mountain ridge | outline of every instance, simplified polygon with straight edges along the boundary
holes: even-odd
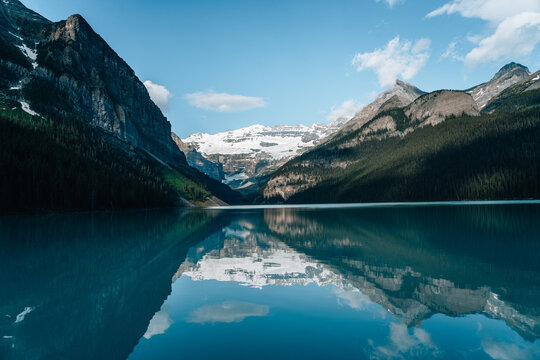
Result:
[[[290,161],[273,174],[261,191],[259,201],[304,203],[321,202],[409,201],[457,200],[470,199],[534,198],[540,195],[536,186],[540,178],[538,167],[525,164],[536,164],[540,151],[534,140],[540,121],[537,113],[540,102],[540,91],[535,88],[540,80],[540,73],[514,83],[499,93],[482,112],[469,92],[442,90],[422,95],[405,107],[399,107],[400,101],[390,101],[389,105],[382,101],[378,102],[383,109],[371,110],[372,117],[356,130],[345,134],[341,131],[315,148]],[[498,74],[497,79],[503,78],[516,67],[522,71],[522,66],[510,64]],[[525,149],[519,155],[516,149]]]
[[[422,95],[427,93],[402,80],[397,80],[392,88],[392,89],[387,90],[378,95],[374,101],[360,110],[353,118],[343,125],[343,126],[336,135],[344,135],[360,128],[375,117],[383,105],[388,105],[388,101],[393,100],[394,105],[399,104],[402,106],[408,105]]]
[[[481,84],[466,90],[466,92],[470,93],[477,103],[480,109],[484,109],[489,102],[507,88],[517,83],[526,79],[530,76],[530,72],[528,68],[520,64],[512,62],[502,67],[493,77],[490,81]]]

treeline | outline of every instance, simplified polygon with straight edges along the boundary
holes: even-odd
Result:
[[[0,213],[116,209],[172,206],[178,201],[178,193],[191,200],[204,200],[210,193],[203,187],[174,169],[167,169],[141,154],[134,153],[130,155],[110,145],[102,132],[80,121],[56,118],[54,120],[31,116],[19,109],[11,110],[0,110],[0,186]]]
[[[287,202],[295,203],[333,202],[429,201],[458,200],[519,199],[540,198],[540,110],[537,92],[527,92],[522,99],[514,99],[498,112],[474,117],[464,116],[451,118],[436,126],[429,126],[418,129],[404,137],[388,137],[381,140],[369,140],[349,148],[342,146],[358,133],[319,147],[290,162],[276,174],[286,176],[291,173],[303,175],[304,179],[316,179],[316,185],[292,196]],[[507,112],[509,108],[526,109],[522,111]],[[347,163],[346,167],[333,165]]]

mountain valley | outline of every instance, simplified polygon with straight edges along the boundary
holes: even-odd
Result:
[[[426,92],[400,79],[350,118],[340,118],[328,124],[267,126],[259,125],[213,134],[197,133],[182,139],[172,132],[171,124],[151,99],[148,91],[131,68],[79,14],[54,24],[16,0],[0,2],[0,120],[3,149],[0,165],[4,177],[0,180],[2,212],[23,212],[144,207],[240,204],[244,203],[401,201],[523,199],[539,197],[539,112],[540,75],[517,63],[510,63],[501,68],[490,81],[463,91],[441,90]]]

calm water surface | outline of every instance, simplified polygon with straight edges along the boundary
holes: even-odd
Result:
[[[9,217],[0,218],[0,359],[433,359],[540,359],[540,204],[493,204],[453,206],[395,206],[348,208],[288,208],[184,211],[180,210]]]

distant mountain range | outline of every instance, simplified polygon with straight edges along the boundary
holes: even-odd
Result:
[[[221,180],[235,189],[241,190],[257,189],[257,184],[260,179],[276,170],[290,159],[302,153],[335,132],[348,120],[341,118],[330,124],[316,124],[309,126],[300,125],[288,126],[269,126],[255,125],[248,127],[215,134],[198,133],[181,140],[190,148],[185,152],[191,166],[195,167],[213,177]],[[218,167],[222,168],[223,172],[219,179],[214,169]],[[210,165],[200,160],[201,155],[215,165]]]
[[[171,138],[171,125],[152,101],[145,87],[132,70],[89,25],[80,15],[73,15],[65,21],[53,23],[27,8],[17,0],[5,0],[0,3],[0,101],[3,157],[0,166],[3,175],[0,181],[0,211],[15,211],[92,209],[171,205],[178,202],[219,203],[237,201],[241,197],[221,183],[188,166],[186,158]]]
[[[309,156],[311,149],[317,146],[313,151],[320,151],[326,147],[331,148],[340,139],[344,139],[339,145],[340,150],[345,147],[349,149],[369,140],[382,140],[391,137],[402,138],[416,130],[430,125],[434,127],[449,118],[463,116],[479,116],[483,111],[487,113],[494,110],[493,103],[497,97],[507,89],[531,79],[531,74],[525,66],[514,63],[507,64],[489,81],[464,91],[441,90],[429,94],[406,82],[398,80],[392,88],[383,92],[371,103],[363,108],[351,120],[344,119],[329,125],[265,127],[258,125],[216,134],[194,134],[181,141],[189,148],[186,154],[191,165],[211,176],[226,183],[232,187],[249,194],[264,188],[262,195],[264,201],[280,199],[288,201],[290,197],[320,181],[317,176],[313,177],[295,174],[287,180],[281,175],[292,165],[286,163],[291,160],[293,164],[296,158],[305,153],[304,159]],[[338,156],[331,156],[333,166],[344,169],[356,161],[352,159],[345,160]],[[223,169],[223,172],[216,173],[216,168]],[[301,162],[303,168],[310,163]],[[316,195],[313,201],[318,201]],[[300,201],[309,201],[304,198]]]

